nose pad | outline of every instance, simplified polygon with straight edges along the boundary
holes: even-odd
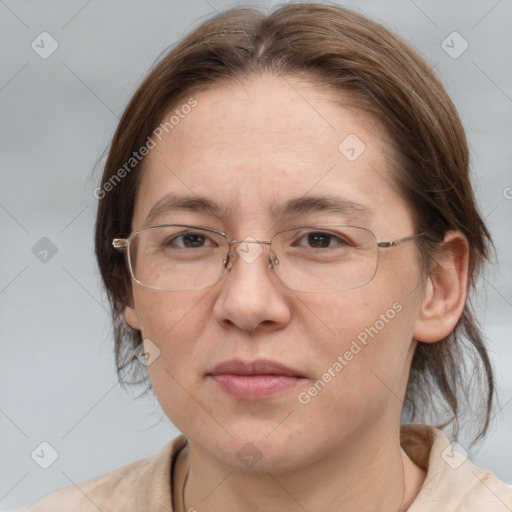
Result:
[[[225,269],[230,270],[232,266],[233,260],[232,253],[230,250],[225,256],[223,260],[223,264],[225,268]]]
[[[276,266],[279,265],[279,260],[276,254],[272,251],[271,250],[270,256],[270,260],[271,262],[268,267],[269,269],[270,270]]]

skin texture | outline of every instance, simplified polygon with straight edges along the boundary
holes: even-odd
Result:
[[[414,240],[392,249],[380,249],[378,271],[370,283],[358,289],[331,293],[309,293],[289,291],[268,268],[268,246],[252,264],[238,257],[233,267],[215,286],[199,291],[171,292],[153,291],[133,283],[133,305],[125,310],[126,321],[159,348],[160,356],[147,368],[158,400],[171,421],[187,436],[189,443],[178,459],[178,486],[190,465],[185,495],[186,509],[216,510],[397,510],[417,493],[425,476],[399,448],[400,416],[416,340],[435,342],[452,331],[464,307],[467,269],[467,244],[461,233],[447,232],[450,253],[429,278],[422,277]],[[206,226],[226,232],[230,238],[267,240],[279,230],[299,224],[339,222],[370,228],[380,240],[387,241],[414,234],[411,212],[386,174],[394,160],[384,132],[372,118],[357,110],[317,84],[296,78],[257,77],[218,85],[195,95],[198,104],[146,157],[131,228],[145,227],[145,217],[154,204],[167,193],[205,196],[227,210],[217,217],[202,212],[170,211],[153,220],[151,224],[180,223]],[[298,370],[304,377],[296,387],[271,398],[254,401],[238,400],[226,394],[206,375],[217,363],[234,358],[249,361],[259,358],[271,359]],[[272,218],[269,207],[288,198],[336,193],[373,209],[373,216],[351,218],[328,212],[314,212],[288,218]],[[297,400],[298,393],[309,389],[350,347],[359,334],[378,320],[397,302],[402,308],[306,406]],[[355,134],[367,147],[355,161],[349,161],[337,148],[349,134]],[[262,459],[249,469],[236,455],[247,442],[255,446]]]

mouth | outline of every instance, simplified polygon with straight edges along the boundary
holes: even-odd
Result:
[[[215,366],[207,376],[213,380],[220,390],[232,397],[243,400],[258,400],[275,396],[289,390],[294,387],[305,377],[300,372],[276,362],[268,360],[259,360],[248,362],[237,360],[229,360]]]

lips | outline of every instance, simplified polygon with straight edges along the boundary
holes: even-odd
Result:
[[[258,375],[278,375],[294,377],[304,377],[299,372],[274,361],[266,360],[258,360],[250,362],[246,362],[238,360],[229,360],[215,366],[210,375],[229,374],[245,376]]]
[[[208,375],[223,392],[234,398],[242,400],[259,400],[275,396],[293,388],[304,378],[299,372],[274,361],[264,360],[259,360],[248,362],[237,360],[230,360],[216,365]]]

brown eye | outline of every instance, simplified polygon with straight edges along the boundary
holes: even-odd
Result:
[[[199,233],[187,232],[188,233],[181,234],[172,238],[166,242],[165,246],[175,245],[181,248],[200,248],[205,246],[205,243],[210,239],[203,234]]]
[[[331,232],[323,231],[312,231],[301,237],[300,242],[305,240],[305,244],[301,243],[298,244],[302,246],[306,245],[308,247],[315,249],[327,248],[331,247],[340,246],[345,246],[349,245],[348,241],[344,238]]]

